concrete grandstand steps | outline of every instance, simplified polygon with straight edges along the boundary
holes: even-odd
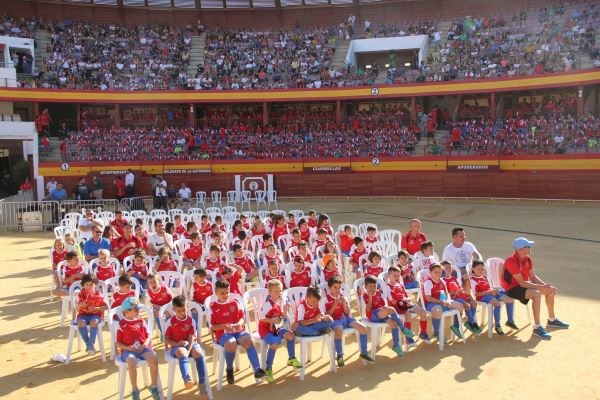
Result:
[[[62,160],[60,153],[59,147],[60,143],[60,139],[55,137],[50,137],[50,142],[49,151],[43,151],[41,144],[40,147],[40,161],[47,162],[61,162]]]
[[[427,147],[427,138],[422,136],[415,146],[413,154],[416,156],[422,156],[427,155],[428,150]],[[445,145],[448,139],[448,132],[445,130],[437,130],[435,133],[434,140],[445,150]]]
[[[196,74],[198,66],[204,64],[205,55],[206,33],[206,31],[199,35],[192,36],[190,54],[190,61],[187,72],[188,77],[194,77]]]
[[[348,41],[343,41],[342,43],[338,43],[335,48],[335,52],[333,56],[331,66],[335,69],[345,69],[346,65],[346,58],[350,42]]]
[[[35,43],[34,41],[35,47],[35,64],[36,70],[40,69],[42,59],[48,58],[50,54],[47,50],[47,46],[51,43],[51,36],[49,32],[45,30],[39,29],[35,31],[34,37]]]
[[[441,34],[441,47],[445,44],[447,40],[447,36],[449,29],[452,24],[452,21],[438,21],[436,25]],[[439,58],[439,50],[435,50],[435,44],[432,37],[429,40],[428,52],[427,50],[426,59],[430,54],[435,58]]]

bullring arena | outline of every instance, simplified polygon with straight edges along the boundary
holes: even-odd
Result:
[[[600,2],[592,0],[0,0],[0,399],[172,400],[415,399],[447,398],[600,400],[598,322],[600,295],[597,282],[600,236]]]

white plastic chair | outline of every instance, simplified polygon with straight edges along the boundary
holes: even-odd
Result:
[[[289,214],[293,214],[296,220],[296,222],[299,222],[300,219],[304,217],[304,215],[305,215],[303,210],[295,209],[291,209],[293,210],[289,210]]]
[[[189,208],[188,207],[187,213],[190,217],[191,218],[193,216],[199,215],[201,216],[203,211],[202,210],[201,208],[193,207]]]
[[[260,204],[263,204],[265,208],[269,208],[269,207],[266,200],[267,194],[264,190],[256,190],[255,193],[255,197],[257,209],[258,210]],[[248,197],[250,197],[249,194],[248,192]]]
[[[212,191],[211,194],[211,198],[213,207],[216,207],[218,203],[219,208],[220,207],[222,206],[222,202],[221,197],[222,199],[222,193],[219,191]]]
[[[146,216],[147,214],[145,210],[133,210],[130,212],[130,216],[136,218],[138,218]]]
[[[228,206],[231,205],[235,206],[237,202],[237,195],[236,191],[227,191],[226,194],[227,200],[227,204]]]
[[[244,209],[244,207],[245,203],[248,207],[248,210],[251,210],[251,192],[246,190],[245,190],[241,192],[241,208],[242,212]],[[264,204],[264,200],[263,198],[263,202]]]
[[[398,247],[399,248],[402,235],[403,234],[399,231],[394,229],[388,229],[378,232],[378,236],[380,241],[387,241],[395,243]]]
[[[223,376],[225,365],[225,349],[214,340],[214,334],[212,343],[214,351],[213,356],[213,374],[214,374],[218,363],[218,372],[217,391],[222,391]],[[206,298],[204,310],[209,329],[212,327],[211,319],[212,311],[210,306],[212,302],[216,301],[216,294]],[[230,293],[228,298],[236,301],[242,309],[247,320],[247,312],[243,297],[234,293]],[[238,355],[241,350],[244,349],[243,346],[238,345],[236,355],[236,368],[239,369],[239,359]],[[257,379],[258,384],[260,380]]]
[[[370,329],[371,337],[371,357],[375,360],[377,349],[381,345],[385,331],[388,326],[387,322],[373,322],[367,317],[366,310],[366,306],[362,294],[363,294],[364,278],[360,278],[353,281],[355,297],[357,304],[361,322],[368,328]],[[384,280],[377,278],[377,285],[382,291],[382,296],[386,304],[389,297],[389,288]]]
[[[196,206],[198,206],[201,204],[202,204],[202,208],[205,208],[206,204],[206,192],[202,191],[197,191],[195,195],[196,201]]]
[[[486,260],[485,266],[486,270],[486,274],[490,283],[490,286],[495,289],[502,289],[501,278],[502,268],[503,270],[504,259],[495,257]],[[531,314],[529,305],[524,305],[525,307],[528,319],[528,324],[531,325]],[[515,301],[514,304],[523,303]]]
[[[156,276],[160,276],[162,282],[173,294],[173,296],[184,295],[184,278],[182,274],[178,272],[168,271],[156,272]]]
[[[379,252],[382,257],[386,257],[390,255],[396,254],[397,256],[398,250],[398,246],[397,242],[389,241],[377,241],[369,246],[371,250]]]
[[[99,217],[102,218],[107,218],[111,220],[113,220],[115,217],[113,212],[109,211],[103,211],[99,213]]]
[[[377,225],[373,223],[362,223],[358,225],[358,236],[359,236],[363,238],[366,236],[368,227],[374,227],[377,231]]]
[[[327,345],[330,359],[330,371],[336,373],[337,369],[335,362],[335,356],[333,339],[333,335],[330,333],[325,335],[313,336],[304,336],[296,337],[296,341],[300,343],[300,361],[302,365],[299,372],[300,381],[304,380],[306,364],[311,361],[312,349],[312,343],[323,342]],[[303,287],[296,287],[285,290],[283,294],[286,303],[290,304],[288,315],[290,326],[295,322],[297,308],[305,297],[307,288]],[[322,313],[325,313],[322,302],[319,306]]]
[[[172,400],[173,389],[175,380],[175,372],[178,368],[179,362],[177,358],[170,355],[170,347],[165,344],[165,359],[168,364],[167,400]],[[193,318],[193,312],[196,312],[198,316],[196,329],[197,335],[197,343],[201,344],[203,320],[204,318],[204,312],[201,306],[196,303],[191,301],[186,301],[187,315]],[[162,333],[165,337],[168,326],[168,322],[166,318],[166,313],[173,315],[173,308],[171,303],[165,304],[167,305],[162,306],[159,312],[159,318],[161,322]],[[205,386],[209,399],[213,400],[213,395],[208,374],[208,368],[205,371]],[[196,365],[189,365],[192,373],[192,380],[195,384],[199,381]]]
[[[79,334],[76,315],[77,315],[78,305],[78,294],[82,289],[80,281],[73,283],[69,289],[69,296],[68,296],[73,312],[73,317],[71,322],[69,325],[69,333],[66,356],[65,360],[65,364],[69,364],[71,359],[73,341],[77,333],[78,337],[78,351],[81,351],[81,338]],[[104,363],[106,360],[106,356],[102,331],[105,323],[103,315],[97,326],[98,329],[97,338],[101,354],[101,358]],[[100,282],[97,289],[104,298],[105,303],[108,304],[106,295],[107,291],[107,286],[102,282]]]
[[[154,209],[150,211],[150,216],[155,219],[158,218],[164,219],[164,218],[168,216],[167,212],[165,210],[161,209]]]
[[[120,356],[114,356],[115,365],[119,368],[119,387],[118,400],[124,400],[126,383],[128,372],[128,367],[127,362],[122,362]],[[111,340],[116,349],[116,344],[117,330],[119,326],[119,321],[114,319],[115,314],[120,319],[124,318],[122,310],[120,306],[109,311],[109,320],[111,335]],[[154,328],[154,318],[152,310],[148,305],[141,305],[140,313],[140,317],[146,320],[145,322],[147,326],[148,332],[151,336]],[[144,360],[137,360],[137,367],[142,369],[144,382],[145,386],[149,386],[148,371],[148,363]],[[164,396],[164,392],[162,386],[159,375],[157,383],[158,390],[162,397]],[[141,316],[145,314],[145,319]]]
[[[221,209],[221,213],[225,214],[232,213],[236,213],[237,211],[237,209],[235,205],[231,206],[232,205],[226,205],[228,206],[223,206]]]
[[[177,208],[173,208],[168,211],[168,215],[171,221],[173,221],[175,216],[178,215],[185,215],[184,211],[181,209]]]
[[[263,220],[264,220],[270,215],[271,211],[267,210],[257,210],[257,215]]]
[[[73,229],[67,226],[58,226],[54,228],[54,232],[55,236],[56,239],[60,239],[64,238],[65,234],[69,233],[73,233]]]
[[[255,345],[259,345],[260,349],[260,360],[261,368],[266,369],[266,357],[269,346],[260,336],[258,332],[258,327],[260,319],[259,315],[268,295],[268,289],[262,287],[260,288],[256,288],[249,291],[244,294],[244,301],[248,311],[251,309],[254,320],[248,319],[249,332]],[[251,307],[247,307],[249,304]]]
[[[440,319],[439,338],[438,346],[440,351],[444,350],[445,342],[445,321],[447,317],[450,317],[452,322],[452,318],[456,317],[460,320],[462,319],[459,311],[455,309],[448,309],[450,310],[443,311]],[[430,275],[429,270],[422,270],[417,273],[417,279],[421,288],[423,288],[423,283],[428,279]],[[425,297],[422,289],[419,293],[420,304],[424,311],[426,310],[425,303]],[[466,344],[463,327],[462,323],[458,325],[461,334],[461,338],[464,344]],[[431,317],[431,311],[426,311],[427,315]],[[451,339],[455,336],[451,333]],[[445,292],[448,293],[447,287]],[[458,278],[460,283],[460,276],[459,278]],[[445,284],[442,279],[445,287]]]
[[[274,204],[276,208],[278,207],[277,198],[277,191],[273,190],[269,192],[268,193],[268,206],[269,210],[271,208],[271,204]]]

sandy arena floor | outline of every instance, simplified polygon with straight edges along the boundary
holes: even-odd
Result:
[[[600,208],[583,206],[501,205],[390,200],[372,201],[336,201],[281,202],[280,208],[318,209],[330,213],[335,227],[342,223],[374,222],[382,229],[393,228],[407,231],[407,218],[418,217],[424,221],[423,229],[435,243],[438,254],[450,240],[450,230],[456,223],[465,226],[468,240],[473,241],[485,258],[510,255],[512,239],[522,234],[537,242],[533,255],[538,275],[558,286],[557,315],[571,324],[570,330],[554,332],[551,342],[544,342],[532,337],[523,306],[516,306],[517,323],[522,329],[502,337],[469,337],[466,344],[452,343],[441,353],[436,346],[422,344],[402,358],[395,357],[389,346],[390,335],[386,335],[386,345],[379,351],[376,365],[365,367],[358,360],[356,342],[346,346],[347,365],[335,374],[328,372],[328,360],[318,358],[319,346],[313,346],[313,363],[309,364],[305,381],[301,383],[289,367],[283,367],[285,350],[279,351],[275,364],[276,383],[257,386],[251,377],[245,354],[241,360],[242,370],[236,373],[237,383],[232,386],[225,385],[222,392],[215,392],[216,376],[210,376],[216,399],[302,399],[327,398],[334,399],[399,398],[422,399],[443,396],[447,398],[482,396],[488,399],[556,398],[561,399],[600,399],[600,387],[597,372],[600,349],[593,335],[600,332],[600,323],[597,315],[600,303],[596,263],[600,256]],[[48,252],[52,243],[52,235],[15,233],[0,235],[0,397],[6,399],[116,399],[117,370],[112,361],[102,363],[99,356],[90,357],[81,352],[74,354],[71,364],[67,366],[47,363],[52,354],[66,352],[68,328],[59,326],[60,301],[49,302],[50,267]],[[194,394],[185,390],[177,371],[174,398],[193,399]],[[162,381],[166,383],[167,371],[162,344],[158,344]],[[209,367],[212,372],[212,351],[205,336]],[[149,392],[143,390],[143,398],[149,398]],[[542,305],[542,319],[547,316]],[[109,334],[105,330],[107,348]]]

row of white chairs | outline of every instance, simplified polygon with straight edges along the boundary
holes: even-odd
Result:
[[[249,211],[252,207],[252,203],[255,203],[257,210],[261,204],[265,207],[270,209],[272,205],[278,206],[277,199],[277,192],[273,191],[269,192],[264,190],[254,190],[254,198],[251,191],[246,190],[242,190],[239,194],[235,191],[226,191],[226,204],[234,206],[238,203],[243,211],[245,205],[247,206]],[[210,194],[210,199],[213,207],[222,206],[223,202],[222,196],[222,192],[218,191],[212,191]],[[196,206],[202,205],[206,208],[207,198],[207,193],[203,191],[199,191],[195,193]]]

